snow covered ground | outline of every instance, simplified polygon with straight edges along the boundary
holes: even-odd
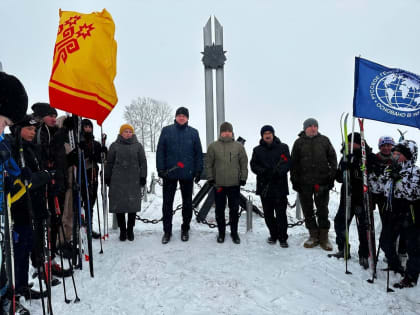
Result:
[[[190,239],[187,243],[180,240],[181,215],[179,210],[174,217],[173,235],[170,244],[161,245],[162,224],[146,224],[136,221],[134,242],[120,242],[118,230],[111,230],[110,238],[103,243],[104,254],[99,254],[99,240],[94,240],[94,256],[95,278],[90,277],[88,265],[84,263],[83,270],[75,273],[76,282],[80,303],[65,304],[62,285],[53,288],[53,314],[166,314],[324,314],[420,314],[420,286],[411,289],[397,290],[393,293],[386,293],[386,273],[379,270],[377,279],[373,285],[366,282],[371,274],[359,266],[357,252],[358,238],[354,223],[350,230],[350,240],[353,245],[348,267],[353,275],[346,275],[344,261],[326,257],[327,253],[319,247],[307,250],[302,246],[308,234],[303,225],[289,229],[289,249],[281,248],[278,243],[274,246],[266,243],[268,233],[263,218],[253,215],[253,230],[247,233],[245,214],[240,219],[239,231],[242,243],[236,246],[228,236],[223,244],[216,243],[217,230],[196,222],[194,215],[191,225]],[[157,186],[156,195],[150,195],[139,215],[143,218],[161,218],[161,188]],[[332,192],[330,204],[330,217],[332,225],[340,196]],[[42,314],[40,301],[33,301],[29,308],[32,314]],[[75,298],[70,278],[67,278],[66,284],[68,297]],[[295,209],[288,209],[291,221],[295,221]],[[381,254],[378,270],[386,267]],[[255,178],[251,178],[247,188],[253,190]],[[397,275],[391,274],[391,284],[400,279]],[[180,194],[177,193],[174,206],[180,204]],[[214,209],[208,215],[209,221],[214,221]],[[334,244],[335,234],[331,227],[330,239]],[[150,159],[150,174],[153,170],[154,159]],[[294,203],[295,195],[289,195],[289,203]],[[256,204],[260,206],[259,199],[254,197]]]

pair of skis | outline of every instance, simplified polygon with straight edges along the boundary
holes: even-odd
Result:
[[[358,118],[361,140],[362,163],[363,181],[363,206],[365,214],[365,220],[360,224],[365,224],[369,255],[368,257],[369,267],[371,271],[372,278],[367,281],[373,283],[376,276],[376,263],[375,230],[373,213],[370,209],[370,202],[368,182],[367,164],[366,145],[364,131],[364,119]],[[345,221],[346,225],[345,230],[345,249],[344,256],[346,269],[345,274],[352,274],[348,269],[349,243],[349,229],[348,220],[350,216],[351,206],[351,196],[350,173],[348,169],[345,169],[343,176],[343,182],[345,186]],[[342,113],[340,120],[340,127],[343,146],[344,144],[344,151],[343,160],[345,163],[349,163],[348,159],[349,151],[348,130],[347,126],[349,114]],[[353,151],[354,127],[354,119],[353,122],[353,134],[351,142],[351,154]]]

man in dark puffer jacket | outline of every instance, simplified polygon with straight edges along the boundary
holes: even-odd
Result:
[[[292,151],[292,159],[291,180],[293,185],[293,189],[299,193],[299,197],[305,218],[305,224],[310,233],[310,237],[304,244],[304,248],[311,248],[320,244],[323,249],[331,252],[332,246],[328,239],[328,232],[330,227],[330,223],[328,217],[329,190],[333,187],[337,165],[337,158],[336,153],[328,137],[321,135],[318,131],[318,122],[312,118],[308,118],[303,125],[303,131],[299,133],[299,138],[295,141]],[[314,200],[317,208],[316,217],[313,206]]]
[[[202,149],[198,131],[188,125],[189,113],[188,109],[184,107],[179,107],[176,112],[174,124],[167,126],[162,129],[157,148],[156,157],[156,165],[159,177],[163,178],[163,226],[164,234],[161,242],[165,244],[170,241],[172,230],[173,203],[178,181],[180,182],[181,191],[183,203],[182,210],[183,223],[181,227],[181,237],[182,241],[188,241],[189,237],[189,229],[192,216],[192,199],[193,179],[198,184],[203,167]]]

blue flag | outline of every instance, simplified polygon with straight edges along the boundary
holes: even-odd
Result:
[[[390,123],[410,126],[420,128],[420,76],[400,69],[395,69],[389,68],[362,58],[355,57],[355,81],[353,107],[353,116],[361,118],[371,119]]]

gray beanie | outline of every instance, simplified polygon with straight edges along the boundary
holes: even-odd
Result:
[[[310,126],[314,125],[318,127],[318,123],[316,119],[313,118],[309,118],[305,120],[303,124],[303,130],[305,130]]]

